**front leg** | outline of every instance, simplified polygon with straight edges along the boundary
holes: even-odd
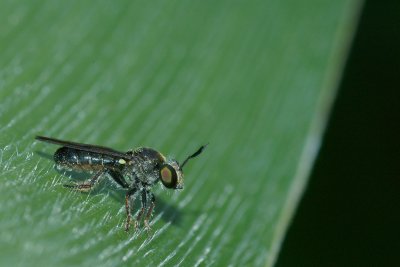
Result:
[[[150,196],[150,206],[147,212],[146,216],[144,220],[144,224],[148,231],[149,230],[151,229],[149,225],[149,220],[152,214],[152,212],[155,206],[155,198],[154,194],[149,191],[147,192]]]

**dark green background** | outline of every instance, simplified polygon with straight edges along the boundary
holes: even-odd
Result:
[[[348,62],[338,96],[330,121],[309,185],[288,233],[276,266],[396,266],[400,261],[400,127],[400,16],[400,1],[366,1],[359,26]]]

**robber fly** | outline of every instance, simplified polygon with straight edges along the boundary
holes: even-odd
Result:
[[[167,158],[159,152],[151,148],[141,147],[125,152],[120,152],[113,149],[101,146],[71,142],[43,136],[37,136],[36,140],[63,146],[55,152],[54,157],[56,165],[59,169],[63,169],[89,172],[95,174],[88,181],[78,184],[68,184],[63,186],[84,192],[90,191],[95,186],[99,179],[107,174],[119,185],[123,188],[127,190],[125,198],[125,205],[127,216],[125,230],[128,231],[130,226],[131,218],[130,200],[138,195],[141,195],[141,208],[136,218],[135,225],[137,229],[142,218],[145,213],[144,225],[149,230],[149,220],[155,205],[155,199],[154,195],[151,191],[152,186],[161,181],[164,186],[169,189],[183,189],[183,168],[188,161],[202,153],[207,145],[203,145],[194,153],[186,158],[181,165],[176,160]]]

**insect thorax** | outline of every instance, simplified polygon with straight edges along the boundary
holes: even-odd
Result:
[[[136,178],[143,184],[149,185],[150,186],[156,183],[159,179],[159,167],[164,161],[165,163],[165,158],[162,154],[155,150],[150,148],[145,148],[141,147],[127,153],[132,155],[129,171],[132,173],[127,173],[128,179],[132,179],[131,183]]]

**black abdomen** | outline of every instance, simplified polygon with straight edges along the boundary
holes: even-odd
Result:
[[[105,169],[117,169],[119,165],[118,162],[119,159],[116,159],[110,156],[96,153],[79,150],[67,147],[61,147],[56,151],[54,155],[54,159],[57,165],[61,168],[72,169],[78,171],[97,171]]]

